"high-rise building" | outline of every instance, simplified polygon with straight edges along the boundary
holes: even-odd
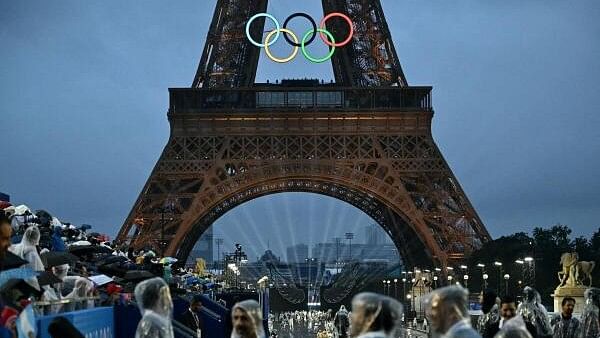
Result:
[[[389,236],[380,225],[376,224],[370,224],[364,228],[365,232],[365,244],[372,245],[391,244]]]
[[[204,232],[193,248],[187,261],[188,264],[194,264],[197,258],[202,258],[209,264],[213,263],[213,232],[212,227],[209,227],[207,231]]]
[[[287,248],[287,262],[290,263],[295,263],[304,262],[308,257],[308,246],[305,244],[296,244],[298,245],[291,246]]]

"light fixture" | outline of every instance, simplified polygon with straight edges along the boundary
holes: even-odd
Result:
[[[463,278],[464,280],[468,280],[469,279],[469,275],[464,275]]]
[[[532,262],[534,259],[531,257],[525,257],[524,260],[526,262]]]
[[[464,270],[465,269],[467,269],[467,266],[465,265],[461,265],[460,268]]]
[[[507,280],[511,277],[510,276],[509,274],[505,274],[504,277],[505,280]]]
[[[500,263],[502,262],[496,261],[494,263],[495,266],[501,266],[504,264]]]
[[[520,259],[515,260],[515,264],[516,263],[521,265],[524,264],[524,261]]]
[[[485,264],[479,263],[478,262],[477,267],[484,268],[485,266]]]
[[[482,276],[484,280],[487,280],[489,278],[488,274],[483,274],[483,276]]]

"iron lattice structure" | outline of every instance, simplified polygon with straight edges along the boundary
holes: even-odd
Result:
[[[406,84],[379,1],[367,0],[322,0],[325,12],[339,11],[349,13],[355,22],[357,35],[332,61],[337,84],[323,85],[316,81],[284,81],[278,85],[254,83],[259,50],[242,39],[245,20],[266,8],[266,1],[244,0],[219,0],[208,36],[205,50],[192,87],[171,89],[168,116],[171,128],[170,139],[118,235],[118,241],[129,243],[136,248],[163,243],[166,249],[165,254],[185,259],[202,233],[223,214],[246,201],[269,194],[292,191],[311,192],[330,196],[352,204],[369,215],[383,227],[395,243],[407,266],[444,266],[454,259],[460,259],[489,239],[489,235],[433,140],[431,132],[433,113],[431,102],[431,87],[414,87]],[[168,218],[159,212],[167,204],[174,208]],[[236,40],[236,47],[224,47],[223,41]],[[344,34],[342,27],[330,27],[335,34]]]

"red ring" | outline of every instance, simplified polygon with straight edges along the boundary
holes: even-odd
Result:
[[[329,14],[323,18],[320,24],[320,29],[326,29],[325,24],[327,20],[333,17],[340,17],[344,19],[348,24],[350,28],[350,32],[348,38],[341,42],[336,44],[332,44],[324,34],[320,32],[320,36],[324,43],[331,47],[342,47],[349,43],[352,38],[354,33],[354,29],[352,21],[347,15],[338,12],[334,12]]]

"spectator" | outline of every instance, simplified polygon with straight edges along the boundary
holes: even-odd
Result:
[[[161,278],[158,277],[146,280],[140,283],[135,287],[134,294],[139,307],[142,314],[142,318],[138,324],[135,336],[135,338],[174,338],[174,334],[172,326],[172,312],[173,306],[168,285]]]
[[[0,261],[3,260],[9,248],[11,243],[12,229],[11,223],[8,217],[5,212],[0,210]]]
[[[576,302],[574,298],[569,297],[565,297],[562,301],[561,306],[562,313],[556,316],[555,316],[551,322],[554,331],[553,338],[578,338],[580,329],[580,323],[577,318],[573,317],[573,313]]]
[[[402,317],[402,305],[392,298],[372,293],[362,293],[355,295],[352,301],[352,311],[351,318],[352,324],[350,336],[361,338],[382,338],[391,337],[395,331]]]
[[[201,338],[201,332],[203,329],[203,324],[202,319],[199,314],[202,307],[201,296],[197,295],[193,297],[193,298],[188,309],[182,314],[180,322],[191,330],[196,333],[196,337]]]
[[[528,286],[524,288],[523,293],[524,299],[517,309],[517,315],[522,316],[525,322],[533,324],[536,329],[538,338],[552,338],[552,327],[550,323],[548,314],[545,308],[541,303],[541,298],[538,292],[534,289]]]
[[[497,322],[499,319],[499,311],[497,301],[497,296],[495,292],[489,289],[482,291],[480,297],[480,301],[483,315],[479,317],[477,329],[478,329],[479,333],[483,335],[483,332],[487,326],[491,323]]]
[[[429,295],[427,313],[432,329],[446,338],[473,338],[480,337],[478,333],[471,327],[468,309],[468,291],[460,286],[449,286],[435,290]]]
[[[580,338],[600,337],[600,319],[599,315],[600,307],[600,289],[596,288],[590,288],[585,291],[584,296],[586,303],[580,320],[581,322],[581,329]]]
[[[13,245],[8,249],[16,255],[29,262],[27,265],[30,268],[35,271],[44,271],[44,267],[36,247],[39,243],[40,238],[40,234],[39,230],[37,226],[29,226],[26,230],[19,244]]]
[[[233,338],[265,338],[262,320],[262,311],[258,302],[254,300],[245,300],[234,305],[232,309],[232,318],[233,330],[231,336]]]
[[[482,336],[484,338],[491,338],[495,337],[498,332],[502,329],[503,325],[509,321],[517,316],[517,308],[515,299],[511,296],[506,295],[501,300],[500,313],[500,317],[498,321],[490,323],[487,326],[484,330]],[[531,323],[524,321],[527,330],[533,338],[537,338],[537,331],[535,327]]]
[[[343,304],[340,308],[334,318],[334,323],[337,333],[337,337],[343,338],[347,337],[347,332],[350,325],[348,312]]]

